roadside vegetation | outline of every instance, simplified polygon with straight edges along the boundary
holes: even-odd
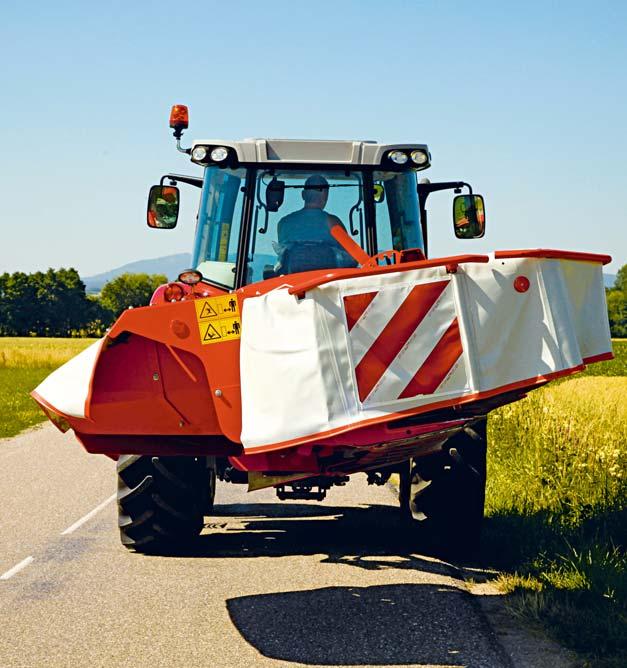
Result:
[[[20,272],[0,274],[0,337],[21,336],[60,337],[79,337],[102,336],[106,328],[127,308],[147,305],[155,289],[167,281],[166,275],[123,274],[105,284],[100,295],[88,295],[76,269],[50,269],[45,272],[26,273]]]
[[[627,665],[627,557],[624,544],[627,536],[627,341],[613,341],[615,360],[590,366],[583,375],[532,392],[526,399],[493,412],[489,418],[489,449],[486,523],[483,546],[484,559],[502,573],[497,582],[502,590],[511,595],[510,605],[518,615],[541,622],[560,642],[579,653],[587,667],[614,668]]]
[[[608,315],[612,336],[620,338],[627,338],[627,265],[623,265],[617,275],[613,287],[606,290],[606,295],[608,310]]]
[[[29,394],[50,372],[91,344],[94,339],[24,338],[2,337],[0,341],[0,438],[13,436],[25,428],[36,424],[45,419],[44,414],[32,399]]]

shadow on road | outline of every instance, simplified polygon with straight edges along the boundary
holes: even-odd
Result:
[[[332,587],[306,591],[297,591],[238,597],[227,601],[227,607],[232,621],[243,637],[263,655],[275,659],[312,665],[436,665],[505,666],[509,664],[480,615],[476,614],[473,601],[467,593],[453,587],[429,584],[400,584],[364,587]]]
[[[299,503],[270,503],[266,504],[229,504],[216,506],[213,516],[200,537],[191,545],[181,546],[173,555],[191,558],[251,558],[263,556],[324,555],[321,563],[344,564],[368,570],[399,569],[413,569],[443,575],[450,575],[454,572],[448,564],[434,561],[428,557],[446,558],[448,556],[429,545],[427,538],[403,522],[397,509],[388,505],[365,505],[358,507],[340,507]],[[426,557],[416,556],[418,551]]]

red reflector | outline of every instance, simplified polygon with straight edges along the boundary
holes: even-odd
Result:
[[[184,129],[188,128],[189,118],[188,110],[187,106],[183,105],[174,105],[171,110],[170,119],[170,128],[179,128]]]
[[[173,320],[170,324],[171,329],[174,334],[179,338],[184,339],[190,336],[190,330],[187,324],[179,320]]]
[[[164,291],[164,299],[169,302],[181,300],[185,293],[183,288],[179,285],[175,283],[172,283],[167,285]]]
[[[530,282],[528,278],[524,276],[517,276],[513,284],[516,291],[523,293],[528,290],[530,286]]]

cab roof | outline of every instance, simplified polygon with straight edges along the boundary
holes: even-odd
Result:
[[[197,140],[192,143],[192,150],[198,146],[210,147],[223,146],[234,151],[239,163],[255,163],[286,164],[305,163],[361,165],[380,166],[389,152],[398,149],[408,152],[418,149],[425,151],[429,157],[429,162],[419,167],[413,165],[413,169],[424,169],[430,166],[430,156],[427,145],[415,143],[393,144],[384,144],[367,140],[313,140],[252,138],[235,141],[217,139]]]

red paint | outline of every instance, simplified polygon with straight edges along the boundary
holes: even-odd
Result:
[[[345,251],[361,265],[365,264],[370,260],[370,256],[352,239],[341,225],[337,224],[331,228],[330,233],[337,242],[343,247]]]
[[[530,288],[530,283],[529,279],[525,276],[517,276],[513,283],[514,288],[517,292],[522,293],[526,292]]]
[[[414,286],[404,301],[394,314],[357,366],[355,370],[359,395],[362,402],[366,399],[385,372],[450,282],[445,280]]]
[[[433,394],[446,377],[463,352],[458,322],[456,318],[436,345],[410,382],[405,388],[398,398],[402,399],[411,397],[421,394]]]
[[[348,330],[350,331],[363,314],[366,309],[379,292],[375,291],[373,292],[365,293],[354,295],[344,297],[344,306],[347,320]]]
[[[598,362],[611,360],[615,358],[612,352],[607,352],[596,355],[592,356],[583,358],[583,362],[586,364],[590,364]]]
[[[582,261],[601,263],[604,265],[610,263],[613,259],[608,255],[548,249],[536,249],[532,250],[519,250],[495,251],[495,259],[528,258],[563,259],[567,260]]]

